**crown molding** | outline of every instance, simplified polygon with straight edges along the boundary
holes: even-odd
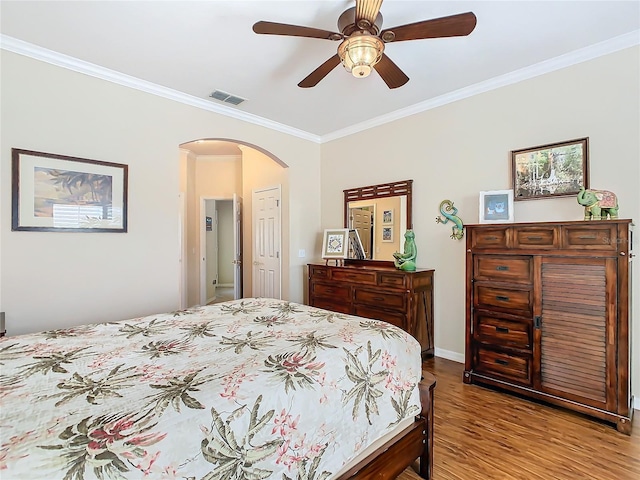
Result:
[[[2,34],[0,34],[0,48],[18,54],[87,75],[188,105],[237,119],[320,144],[320,136],[229,107],[216,104],[206,100],[146,81],[66,55]]]
[[[215,104],[209,101],[127,75],[28,43],[0,33],[0,48],[15,53],[114,83],[202,109],[237,119],[320,144],[341,138],[460,100],[549,73],[631,47],[640,45],[640,29],[626,34],[505,74],[375,118],[320,136],[229,107]]]
[[[625,49],[635,46],[640,45],[640,29],[635,31],[541,62],[443,95],[372,119],[322,136],[321,144],[344,137],[435,108],[483,93],[526,80]]]

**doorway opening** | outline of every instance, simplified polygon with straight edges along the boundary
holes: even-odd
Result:
[[[227,139],[205,139],[180,144],[180,210],[181,226],[180,251],[181,273],[180,278],[181,308],[240,298],[255,296],[253,277],[256,272],[253,261],[257,230],[254,225],[252,213],[252,192],[276,186],[283,194],[278,203],[284,215],[288,215],[288,167],[269,153],[258,147]],[[279,242],[276,254],[280,261],[274,274],[279,280],[277,285],[288,286],[288,254]],[[288,234],[289,222],[285,220],[273,225],[277,230],[274,234],[279,239]],[[234,280],[230,281],[229,268],[234,272]],[[230,249],[229,244],[233,244],[233,254],[229,256]],[[281,296],[281,287],[273,295]],[[241,205],[244,197],[247,205]],[[231,297],[230,286],[233,290]]]
[[[200,222],[201,228],[201,259],[200,304],[211,304],[241,298],[241,279],[235,277],[235,268],[238,260],[241,256],[241,252],[236,251],[236,246],[234,230],[236,224],[234,220],[234,199],[222,199],[202,198],[202,203],[200,211],[203,217]],[[240,295],[236,298],[235,293],[239,287]]]

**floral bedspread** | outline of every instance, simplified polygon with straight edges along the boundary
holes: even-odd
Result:
[[[390,324],[273,299],[246,299],[128,320],[5,338],[0,341],[0,477],[4,480],[48,479],[236,479],[321,480],[333,477],[347,461],[399,422],[420,412],[417,384],[421,374],[420,346],[414,338]]]

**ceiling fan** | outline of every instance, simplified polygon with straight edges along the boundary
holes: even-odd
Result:
[[[337,53],[322,64],[301,81],[298,86],[304,88],[314,87],[340,63],[353,75],[360,78],[367,77],[374,68],[390,89],[397,88],[407,83],[410,79],[384,52],[384,43],[431,38],[462,36],[470,35],[476,25],[476,16],[471,12],[416,22],[382,30],[382,17],[380,10],[383,0],[355,0],[356,6],[348,9],[339,16],[338,23],[339,33],[308,27],[264,21],[259,21],[253,25],[253,32],[260,34],[293,36],[341,41]]]

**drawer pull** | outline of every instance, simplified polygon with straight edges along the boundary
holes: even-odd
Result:
[[[496,236],[488,236],[484,238],[487,240],[496,240],[499,238]]]
[[[509,269],[509,267],[504,265],[500,265],[496,267],[497,272],[498,271],[508,271]]]
[[[494,359],[495,363],[500,365],[507,366],[509,365],[509,362],[507,360],[499,359]]]
[[[497,332],[504,333],[509,333],[509,329],[505,327],[497,326],[496,325],[495,329]]]
[[[377,296],[372,298],[374,301],[383,302],[385,301],[384,297],[381,297]]]
[[[527,239],[533,241],[539,241],[543,239],[541,236],[528,236]]]
[[[506,296],[502,296],[498,295],[494,298],[499,301],[507,302],[511,299],[510,298]]]
[[[578,237],[578,238],[582,240],[595,240],[597,237],[594,235],[582,235]]]

